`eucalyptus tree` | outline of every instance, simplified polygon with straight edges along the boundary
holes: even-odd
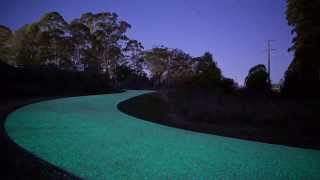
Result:
[[[47,13],[41,17],[39,22],[38,22],[41,32],[44,33],[43,38],[45,38],[46,39],[42,41],[47,43],[48,44],[44,44],[43,47],[47,47],[46,55],[44,55],[47,64],[53,64],[59,67],[66,64],[70,64],[70,62],[66,62],[66,61],[70,61],[72,51],[70,45],[71,47],[70,40],[70,36],[68,36],[69,32],[68,28],[68,24],[61,15],[57,12],[50,12],[48,13]]]
[[[167,86],[171,85],[173,81],[182,80],[187,77],[191,75],[192,75],[192,66],[191,56],[181,50],[177,49],[170,49],[166,47],[160,46],[161,47],[156,47],[150,50],[145,52],[145,58],[150,68],[153,78],[160,86],[161,82],[165,82]]]
[[[129,40],[126,45],[125,49],[124,50],[127,55],[129,59],[129,63],[132,68],[138,76],[143,74],[144,73],[143,68],[144,64],[143,51],[144,47],[143,47],[142,43],[136,40]]]
[[[124,47],[129,38],[125,34],[127,30],[131,27],[127,22],[118,20],[118,16],[116,13],[103,12],[95,14],[89,13],[82,14],[79,20],[83,24],[88,27],[91,35],[91,54],[94,54],[97,61],[97,64],[102,72],[106,73],[109,77],[113,79],[117,79],[116,74],[117,61],[121,58]]]
[[[168,69],[170,62],[170,52],[169,48],[162,46],[158,47],[155,47],[150,50],[149,50],[144,53],[144,57],[151,71],[154,82],[154,85],[158,85],[158,86],[162,84],[161,79],[165,74],[167,71],[168,73]]]
[[[92,59],[89,55],[90,51],[89,50],[91,46],[91,38],[90,29],[82,23],[77,19],[76,19],[71,22],[69,26],[69,30],[71,35],[71,41],[73,45],[74,48],[73,61],[76,66],[82,65],[83,63],[84,67],[88,67],[88,65]]]

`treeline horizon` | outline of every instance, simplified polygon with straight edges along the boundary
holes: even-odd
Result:
[[[151,72],[151,79],[155,80],[154,84],[169,86],[170,79],[178,80],[179,76],[184,78],[203,71],[205,64],[213,67],[217,77],[212,77],[224,80],[232,86],[238,87],[239,86],[233,79],[222,77],[222,73],[213,59],[211,53],[207,52],[201,57],[193,57],[182,50],[175,48],[170,48],[163,46],[155,46],[151,49],[145,51],[141,42],[128,38],[125,33],[132,26],[125,21],[118,21],[118,15],[114,13],[104,12],[94,14],[89,12],[82,14],[80,18],[75,18],[68,23],[58,12],[49,12],[42,16],[39,21],[27,24],[18,29],[14,32],[8,28],[2,25],[0,28],[2,32],[4,41],[3,46],[5,51],[1,53],[2,59],[9,64],[18,67],[47,66],[63,69],[94,72],[104,74],[106,78],[118,80],[113,76],[117,76],[116,67],[125,65],[134,71],[137,75],[146,77],[145,70]],[[174,72],[171,76],[168,72]]]
[[[127,30],[132,26],[126,22],[118,20],[118,15],[114,13],[104,12],[94,14],[92,13],[83,13],[80,18],[75,18],[68,23],[64,19],[58,12],[49,12],[42,16],[39,21],[25,25],[13,32],[8,28],[2,25],[0,28],[3,39],[1,57],[8,64],[18,67],[26,67],[47,66],[67,70],[75,70],[94,73],[99,73],[112,80],[117,81],[119,75],[116,70],[122,66],[126,66],[138,76],[147,77],[146,71],[151,72],[151,78],[158,87],[162,83],[167,87],[171,77],[168,72],[175,72],[171,78],[177,80],[177,76],[184,76],[187,71],[195,73],[200,71],[191,66],[202,66],[207,63],[210,67],[212,65],[217,68],[216,62],[213,61],[212,56],[209,52],[205,52],[203,57],[193,57],[181,50],[176,48],[169,48],[162,46],[156,46],[149,50],[145,50],[141,42],[129,38],[126,34]],[[219,70],[218,76],[221,76],[221,70]],[[202,59],[207,62],[199,63]],[[226,81],[233,81],[227,77]]]
[[[119,19],[116,13],[105,12],[95,13],[88,12],[68,22],[57,12],[50,12],[45,14],[37,21],[23,26],[14,32],[5,26],[0,25],[0,59],[11,65],[18,67],[27,67],[46,66],[65,70],[80,71],[99,74],[116,86],[119,81],[135,76],[134,81],[150,79],[154,87],[163,87],[167,88],[179,86],[184,87],[197,87],[209,89],[220,87],[229,91],[240,87],[233,79],[225,77],[210,52],[205,52],[201,57],[193,57],[181,49],[162,46],[155,46],[151,49],[145,50],[140,40],[131,39],[126,33],[132,26],[127,22]],[[304,0],[288,0],[286,15],[287,15],[288,24],[292,27],[292,31],[295,36],[293,40],[293,45],[289,50],[294,52],[294,58],[284,76],[284,80],[280,90],[288,95],[298,96],[303,95],[313,95],[318,94],[320,78],[320,69],[319,61],[315,61],[319,56],[316,50],[319,46],[314,37],[320,38],[318,33],[304,22],[308,21],[299,17],[308,17],[309,21],[317,22],[317,18],[310,16],[317,12],[312,3],[303,5]],[[245,88],[258,92],[267,92],[271,90],[271,79],[264,65],[259,64],[250,69],[244,81]]]

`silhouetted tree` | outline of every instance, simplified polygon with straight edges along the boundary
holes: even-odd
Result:
[[[292,33],[294,36],[293,42],[293,46],[289,50],[294,52],[294,58],[288,69],[285,74],[285,81],[283,85],[283,92],[287,94],[304,95],[312,95],[319,94],[320,90],[320,56],[319,52],[320,46],[319,44],[320,40],[320,0],[287,0],[287,8],[286,12],[288,23],[292,28]]]
[[[269,91],[271,87],[271,86],[268,80],[268,73],[267,73],[265,65],[260,64],[255,66],[250,69],[248,74],[246,78],[245,79],[245,85],[247,89],[252,91],[257,92],[264,93]]]
[[[198,58],[195,58],[195,61],[197,61],[197,63],[195,71],[196,74],[194,80],[197,85],[204,88],[214,88],[219,87],[219,84],[223,77],[221,71],[218,67],[216,62],[214,61],[211,53],[207,52],[203,54],[205,55]]]

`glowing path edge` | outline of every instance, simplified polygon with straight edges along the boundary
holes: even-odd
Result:
[[[150,92],[151,91],[128,91],[123,93],[65,98],[40,102],[25,106],[15,111],[8,116],[5,123],[6,132],[11,139],[20,146],[38,157],[75,175],[87,179],[320,179],[320,151],[314,150],[262,143],[218,136],[173,128],[138,119],[127,115],[119,111],[116,107],[118,103],[135,96]]]

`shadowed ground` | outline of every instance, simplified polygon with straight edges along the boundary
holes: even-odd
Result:
[[[123,178],[138,179],[145,178],[158,179],[173,178],[190,179],[194,178],[203,179],[320,179],[320,151],[267,144],[193,132],[164,126],[140,120],[120,112],[116,107],[118,103],[132,97],[149,92],[147,91],[129,91],[124,93],[116,94],[78,97],[59,99],[32,104],[21,108],[9,115],[5,125],[8,135],[19,145],[35,155],[79,177],[94,179],[116,179]]]

